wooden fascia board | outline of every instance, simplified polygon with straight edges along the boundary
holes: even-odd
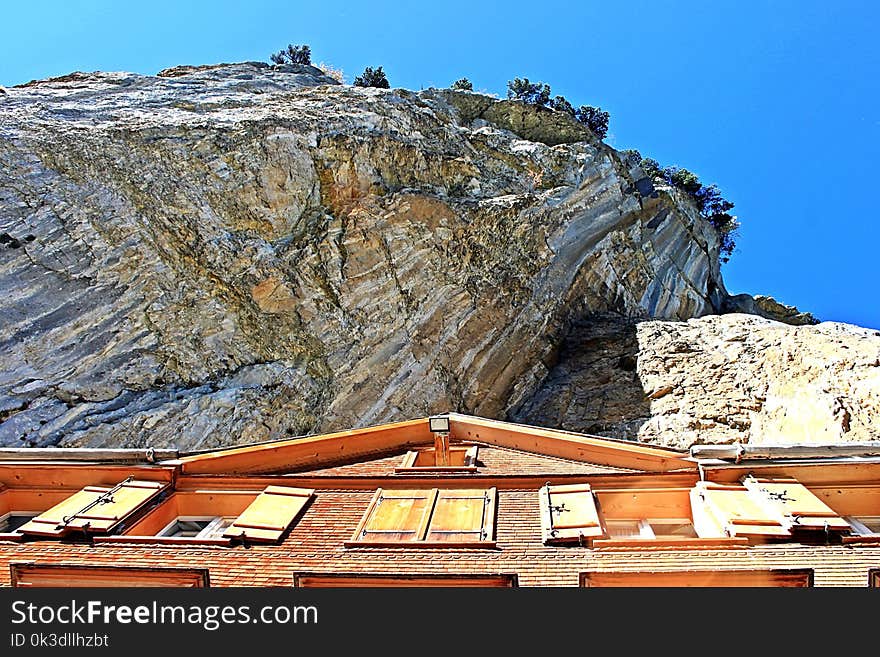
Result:
[[[647,474],[635,473],[593,474],[486,475],[468,475],[422,476],[418,475],[356,476],[327,475],[323,476],[297,475],[218,475],[206,474],[184,475],[177,479],[177,492],[190,491],[214,492],[231,491],[260,491],[268,485],[294,486],[322,490],[358,490],[432,488],[496,488],[500,490],[537,490],[546,484],[557,485],[577,483],[589,483],[594,491],[632,489],[690,488],[697,482],[696,473],[682,472]]]
[[[635,469],[647,472],[665,472],[673,470],[697,470],[697,464],[682,452],[585,436],[558,431],[454,414],[450,414],[450,425],[452,437],[459,440],[475,440],[498,446],[544,455],[609,466]]]
[[[99,485],[114,486],[129,476],[141,480],[174,483],[176,469],[157,465],[147,466],[89,463],[16,462],[18,463],[5,462],[0,465],[0,481],[13,489],[21,488],[78,490],[89,485]]]
[[[180,460],[182,473],[189,474],[252,473],[277,471],[304,466],[316,467],[395,448],[403,448],[425,443],[431,439],[427,418],[416,420],[315,436],[183,457]]]
[[[709,481],[720,483],[737,483],[744,477],[750,474],[763,477],[790,477],[805,485],[834,485],[857,484],[880,485],[880,464],[862,463],[856,460],[845,463],[823,463],[821,458],[809,463],[772,463],[758,464],[754,463],[704,467],[705,478]]]

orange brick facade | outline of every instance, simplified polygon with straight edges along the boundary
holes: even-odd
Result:
[[[194,547],[149,545],[90,545],[51,541],[34,541],[26,543],[0,542],[0,585],[10,585],[10,563],[108,565],[209,568],[211,586],[293,586],[294,573],[457,574],[516,573],[519,586],[578,586],[581,571],[703,570],[749,568],[813,568],[815,586],[868,586],[869,570],[880,567],[880,546],[761,546],[715,550],[697,549],[591,549],[574,546],[552,547],[542,545],[537,491],[533,490],[499,490],[496,549],[376,548],[344,548],[343,543],[351,536],[372,496],[372,491],[358,490],[318,490],[313,503],[279,546]]]

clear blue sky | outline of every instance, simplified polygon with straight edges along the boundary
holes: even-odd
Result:
[[[249,0],[119,2],[106,0],[3,3],[3,36],[0,40],[0,83],[6,86],[80,70],[122,70],[151,74],[173,65],[260,60],[289,43],[311,44],[313,59],[344,69],[348,83],[367,66],[383,66],[392,85],[412,89],[447,85],[466,75],[477,89],[504,95],[507,81],[517,76],[545,82],[574,103],[598,105],[612,113],[607,142],[618,148],[635,148],[661,162],[690,168],[706,183],[717,182],[742,222],[737,251],[722,272],[731,293],[768,294],[829,320],[880,328],[880,266],[877,249],[880,226],[876,197],[880,156],[880,3],[876,0],[652,0],[556,2],[364,2]]]

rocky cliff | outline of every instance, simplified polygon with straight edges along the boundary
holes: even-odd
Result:
[[[717,237],[686,198],[649,180],[637,166],[561,114],[465,92],[388,90],[343,86],[312,67],[246,64],[174,68],[151,77],[124,73],[75,74],[7,89],[0,101],[0,444],[204,448],[370,424],[450,410],[670,443],[768,437],[788,426],[778,418],[789,398],[809,407],[812,392],[772,393],[774,378],[791,369],[765,367],[761,346],[781,341],[796,353],[814,335],[833,344],[826,326],[793,328],[743,315],[706,316],[741,310],[797,323],[812,320],[766,299],[728,296],[720,275]],[[876,373],[826,393],[848,408],[877,393]],[[723,357],[730,360],[723,388],[690,374]],[[879,338],[858,332],[858,367],[867,372]],[[851,437],[877,418],[869,406],[865,414],[848,410]],[[831,345],[818,350],[816,363],[849,362]],[[752,370],[738,368],[744,357],[739,348],[755,356]],[[763,389],[747,372],[767,370]],[[826,366],[829,383],[847,367]],[[590,364],[608,351],[611,367]],[[710,410],[689,413],[696,400]],[[737,410],[720,413],[727,398]]]
[[[751,315],[737,314],[711,315],[682,322],[656,321],[636,322],[608,314],[580,318],[562,343],[560,358],[536,392],[510,414],[516,420],[686,449],[693,444],[744,442],[755,444],[817,444],[853,441],[874,441],[880,438],[880,331],[832,322],[793,326]]]

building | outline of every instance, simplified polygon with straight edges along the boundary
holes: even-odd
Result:
[[[9,586],[633,586],[879,586],[880,580],[880,452],[876,443],[829,447],[783,447],[703,446],[686,453],[633,443],[451,414],[349,431],[190,454],[158,450],[1,450],[0,464],[0,585]]]

